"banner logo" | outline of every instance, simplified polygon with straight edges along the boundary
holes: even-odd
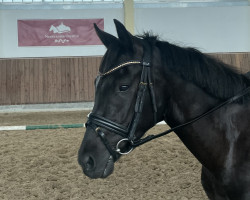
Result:
[[[53,25],[52,24],[49,30],[51,32],[52,30],[54,34],[57,33],[61,34],[62,33],[70,32],[71,30],[72,29],[68,26],[65,26],[63,23],[63,22],[58,26],[56,27]]]

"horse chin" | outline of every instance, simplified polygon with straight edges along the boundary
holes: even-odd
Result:
[[[106,178],[110,175],[111,175],[114,169],[114,160],[112,156],[110,156],[104,168],[105,169],[99,169],[98,167],[94,168],[96,169],[90,170],[86,168],[83,168],[83,171],[85,175],[92,179],[105,178]]]
[[[114,160],[112,156],[110,156],[107,163],[102,176],[101,178],[105,178],[112,174],[114,169]]]

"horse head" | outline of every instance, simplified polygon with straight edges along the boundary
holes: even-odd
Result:
[[[155,99],[159,92],[153,89],[153,84],[159,81],[160,75],[155,76],[154,72],[150,71],[152,67],[152,46],[142,38],[132,36],[119,21],[114,20],[116,27],[118,38],[101,30],[94,24],[96,32],[100,39],[107,49],[101,64],[98,75],[95,81],[95,87],[96,89],[94,107],[89,117],[84,138],[79,151],[78,162],[82,167],[85,174],[91,178],[104,178],[110,175],[113,171],[115,162],[120,158],[121,154],[125,154],[131,151],[131,143],[142,137],[146,131],[153,126],[158,121],[162,120],[161,114],[157,112],[157,107]],[[154,63],[156,70],[158,65]]]

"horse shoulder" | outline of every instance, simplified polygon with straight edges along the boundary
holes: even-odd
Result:
[[[201,181],[203,187],[207,195],[210,200],[229,200],[227,196],[226,191],[222,184],[206,167],[202,166]]]
[[[228,150],[224,165],[224,169],[221,175],[222,179],[222,184],[226,190],[231,200],[232,199],[236,199],[243,200],[250,199],[250,195],[249,191],[250,185],[250,147],[250,122],[249,124],[250,116],[250,107],[248,102],[244,104],[235,104],[228,108],[227,112],[225,112],[224,121],[227,127],[226,132],[226,136],[229,146],[229,150]]]

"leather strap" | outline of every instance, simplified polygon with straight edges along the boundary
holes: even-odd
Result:
[[[107,139],[105,134],[99,127],[94,124],[86,123],[86,127],[91,127],[98,135],[101,139],[103,143],[109,152],[112,156],[115,162],[118,158],[118,155],[115,150],[114,148],[113,150]]]
[[[94,124],[98,127],[102,127],[110,131],[120,135],[123,137],[127,137],[128,133],[128,131],[127,127],[124,126],[114,122],[108,119],[92,113],[90,113],[86,125],[87,127],[90,124]]]
[[[142,139],[135,141],[134,140],[131,144],[131,147],[134,148],[146,143],[154,139],[161,137],[177,130],[178,129],[182,128],[191,124],[208,115],[224,106],[228,104],[230,104],[242,97],[250,92],[250,87],[248,87],[236,95],[221,103],[215,107],[202,114],[187,122],[176,126],[168,130],[163,132],[156,135],[150,135]]]

